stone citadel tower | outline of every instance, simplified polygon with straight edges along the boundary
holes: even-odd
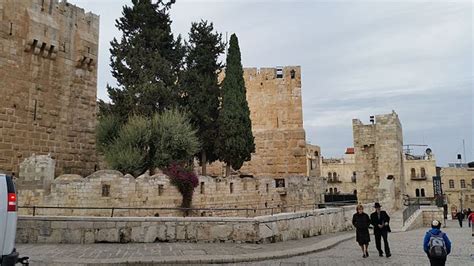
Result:
[[[301,90],[301,69],[298,65],[273,68],[244,68],[244,77],[248,102],[252,124],[252,131],[255,138],[256,150],[252,157],[251,161],[245,163],[239,171],[243,174],[259,176],[279,177],[292,176],[303,176],[307,174],[305,131],[303,127],[303,120]],[[215,175],[222,175],[224,168],[221,163],[213,163],[208,169],[208,174]]]
[[[51,154],[56,160],[56,173],[75,173],[86,174],[94,171],[95,157],[95,137],[94,132],[96,123],[97,63],[99,28],[99,17],[65,1],[51,0],[0,0],[0,165],[0,169],[17,172],[19,163],[33,154]]]
[[[401,123],[396,112],[389,114],[375,116],[374,121],[370,125],[365,125],[358,119],[353,119],[353,127],[355,154],[355,161],[357,176],[357,196],[360,203],[368,203],[378,201],[384,201],[394,205],[385,207],[397,209],[401,207],[403,195],[405,191],[403,160],[403,140]]]

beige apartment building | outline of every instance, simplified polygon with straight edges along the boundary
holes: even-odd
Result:
[[[460,210],[469,208],[474,209],[474,168],[464,167],[446,167],[441,169],[441,178],[443,185],[443,192],[446,198],[445,199],[448,206],[448,212],[452,214]]]

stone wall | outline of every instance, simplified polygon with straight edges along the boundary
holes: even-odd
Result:
[[[439,208],[435,206],[420,206],[420,210],[422,211],[423,215],[423,226],[427,227],[431,227],[431,224],[433,220],[437,220],[441,222],[442,224],[444,221],[443,208]]]
[[[35,208],[36,215],[111,216],[111,207],[118,208],[114,210],[114,216],[183,216],[181,211],[162,209],[156,210],[146,210],[142,208],[176,208],[180,206],[182,197],[175,186],[171,185],[168,176],[161,174],[150,176],[145,174],[136,178],[130,175],[124,175],[117,171],[102,170],[84,178],[78,175],[62,175],[49,182],[49,187],[32,188],[22,185],[26,181],[21,178],[17,179],[20,214],[33,214],[32,206],[75,207],[89,208],[85,210],[61,208],[57,209]],[[232,176],[225,178],[216,178],[205,176],[199,176],[199,185],[195,190],[192,204],[194,208],[229,208],[225,211],[205,210],[196,211],[189,214],[195,216],[255,216],[281,212],[315,208],[317,204],[323,202],[324,184],[321,179],[306,177],[289,177],[281,178],[265,177],[255,178]],[[39,178],[36,182],[43,184],[43,179]],[[131,208],[131,210],[120,210],[120,208]],[[89,209],[91,208],[105,208],[103,209]],[[50,180],[46,175],[45,179]]]
[[[386,208],[393,209],[400,209],[402,205],[403,195],[405,191],[403,159],[403,137],[401,124],[397,114],[393,111],[391,114],[381,115],[376,115],[374,123],[365,126],[359,119],[353,119],[353,127],[356,169],[357,169],[357,189],[358,200],[363,203],[377,201],[387,200],[391,205]]]
[[[245,163],[239,172],[246,175],[277,177],[294,176],[305,176],[307,172],[306,149],[305,132],[303,126],[302,101],[301,94],[301,70],[299,66],[289,66],[280,68],[244,68],[244,75],[247,97],[252,125],[252,131],[255,138],[256,151],[252,155],[251,161]],[[222,176],[225,167],[223,163],[215,163],[207,167],[208,175]]]
[[[341,208],[320,209],[301,212],[276,214],[272,216],[263,216],[251,218],[213,217],[189,217],[185,218],[171,217],[156,217],[140,218],[124,217],[116,218],[94,217],[42,217],[20,216],[18,223],[17,238],[17,243],[69,243],[82,244],[103,242],[120,243],[134,242],[138,243],[183,241],[184,242],[238,242],[261,243],[286,241],[352,229],[351,220],[355,210],[355,206]]]
[[[72,173],[89,174],[94,170],[95,158],[95,141],[97,69],[96,65],[98,52],[99,17],[65,1],[19,0],[0,0],[0,95],[0,169],[18,173],[19,163],[33,154],[50,154],[56,159],[56,173]]]

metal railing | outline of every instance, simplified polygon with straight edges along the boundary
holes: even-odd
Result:
[[[178,213],[185,217],[188,216],[196,217],[203,216],[219,216],[219,214],[234,217],[252,217],[264,215],[274,215],[280,213],[285,213],[301,211],[305,211],[319,209],[322,204],[305,204],[301,205],[281,206],[259,208],[191,208],[169,207],[81,207],[59,206],[19,206],[18,209],[27,209],[27,215],[37,216],[38,215],[48,215],[47,212],[41,211],[39,210],[62,210],[59,216],[71,215],[76,216],[84,211],[88,211],[90,216],[91,211],[100,211],[93,213],[99,215],[93,215],[91,216],[108,217],[122,217],[127,216],[150,217],[154,216],[157,217],[161,216],[158,211],[165,216],[171,216],[165,214],[175,214],[176,217]],[[154,214],[148,214],[151,212],[157,212]],[[107,211],[108,215],[104,215],[107,213],[101,211]],[[235,215],[229,215],[229,213],[233,213]]]
[[[419,208],[420,210],[420,205],[418,204],[411,204],[413,205],[408,205],[406,209],[403,212],[403,224],[404,226],[406,222]]]

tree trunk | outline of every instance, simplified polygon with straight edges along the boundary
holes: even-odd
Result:
[[[202,151],[201,163],[202,165],[202,171],[201,175],[204,176],[208,175],[207,174],[207,168],[206,170],[207,164],[207,160],[205,151]]]
[[[228,177],[230,175],[231,167],[229,163],[226,163],[226,170],[225,177]]]

